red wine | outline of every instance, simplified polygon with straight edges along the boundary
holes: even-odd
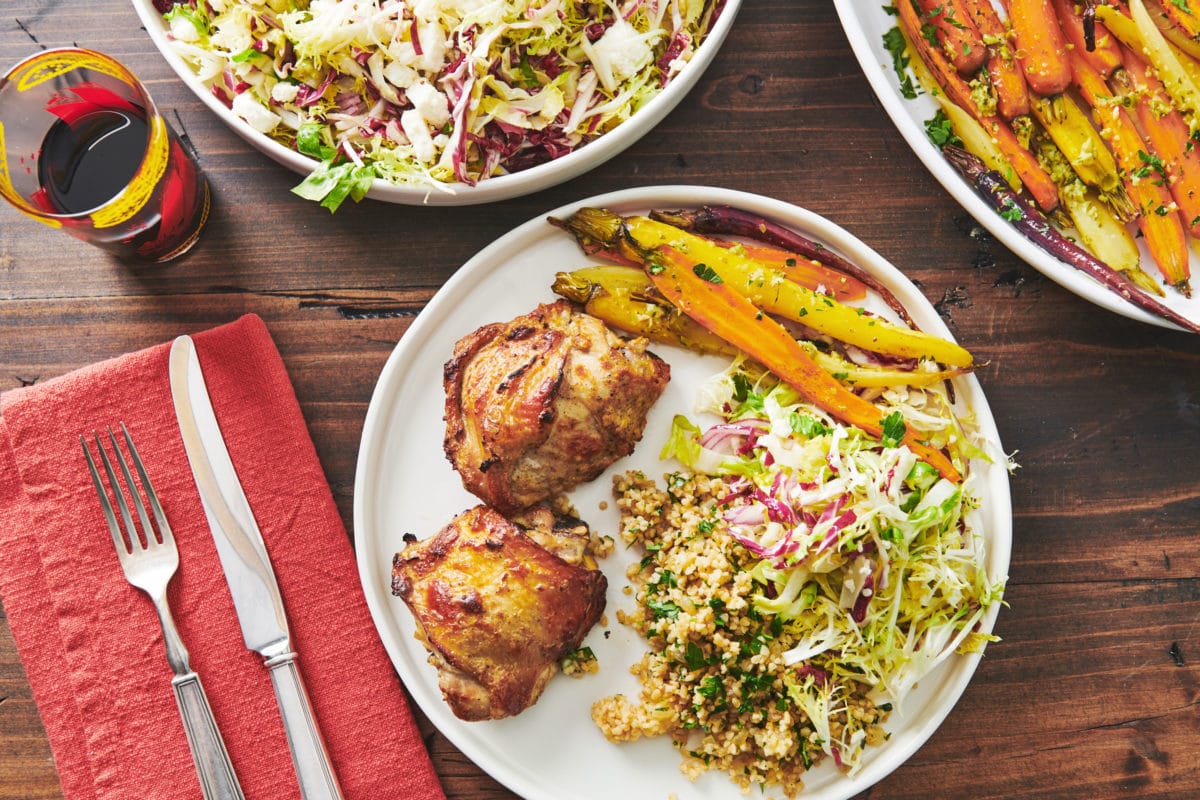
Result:
[[[126,187],[138,170],[146,151],[148,130],[145,118],[125,110],[98,110],[68,121],[62,120],[55,122],[44,139],[38,162],[39,179],[47,200],[58,214],[72,214],[90,211],[110,201]]]

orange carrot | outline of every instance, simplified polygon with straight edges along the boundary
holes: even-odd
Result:
[[[1167,180],[1171,193],[1192,236],[1200,236],[1200,152],[1190,137],[1188,124],[1179,111],[1172,107],[1160,81],[1149,70],[1144,60],[1124,47],[1124,74],[1139,97],[1135,110],[1144,136],[1162,161],[1159,165],[1151,161],[1145,166],[1152,174],[1157,168]]]
[[[1138,209],[1137,223],[1152,257],[1166,281],[1187,294],[1190,269],[1184,227],[1165,180],[1155,180],[1143,172],[1158,157],[1145,143],[1126,110],[1119,103],[1111,102],[1113,94],[1098,71],[1093,68],[1078,54],[1072,53],[1069,60],[1075,84],[1094,111],[1102,134],[1108,142],[1122,173],[1123,184],[1128,195]]]
[[[985,66],[997,97],[997,106],[1001,117],[1009,121],[1029,114],[1030,109],[1027,85],[1009,44],[1007,28],[989,0],[963,0],[964,5],[980,33],[988,52]]]
[[[979,31],[963,7],[963,0],[915,0],[921,10],[923,19],[931,28],[943,51],[960,75],[971,77],[983,66],[987,52]]]
[[[713,238],[712,242],[720,246],[739,249],[749,260],[774,267],[789,280],[813,290],[822,292],[842,301],[861,299],[866,296],[867,287],[861,281],[827,266],[819,261],[777,248],[755,243],[736,242]]]
[[[1190,2],[1181,3],[1167,0],[1158,4],[1164,16],[1188,38],[1195,40],[1200,39],[1200,16],[1197,15]]]
[[[666,299],[698,323],[764,366],[808,400],[846,424],[853,425],[876,437],[882,437],[882,411],[871,402],[850,391],[815,362],[784,327],[726,284],[712,269],[670,246],[662,245],[647,254],[646,273]],[[902,442],[946,478],[958,482],[962,476],[943,453],[918,440],[906,429]]]
[[[957,73],[941,51],[922,36],[920,20],[910,2],[906,0],[895,4],[901,29],[918,56],[927,66],[950,101],[965,110],[991,134],[1018,178],[1043,211],[1051,212],[1059,205],[1058,186],[1031,152],[1023,146],[1007,123],[997,117],[984,114],[973,99],[970,86]]]
[[[1122,66],[1122,56],[1119,43],[1102,23],[1096,22],[1094,26],[1093,49],[1088,50],[1083,17],[1079,10],[1077,0],[1052,0],[1055,12],[1062,31],[1069,43],[1074,47],[1074,51],[1079,54],[1106,79],[1118,68]]]
[[[1042,96],[1049,96],[1061,93],[1070,86],[1072,78],[1071,66],[1067,58],[1066,46],[1062,32],[1049,0],[1008,0],[1009,21],[1017,48],[1018,58],[1030,90]]]

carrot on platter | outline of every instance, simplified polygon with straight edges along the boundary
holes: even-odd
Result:
[[[1071,84],[1072,75],[1063,33],[1049,0],[1008,0],[1009,24],[1012,30],[1020,63],[1029,88],[1035,93],[1044,96],[1051,96],[1065,91]]]
[[[973,77],[983,65],[988,53],[979,31],[964,7],[963,0],[915,0],[922,13],[923,20],[932,30],[944,53],[961,76]]]
[[[1122,56],[1118,42],[1102,23],[1095,22],[1090,44],[1086,35],[1084,18],[1079,10],[1080,6],[1076,0],[1052,0],[1055,13],[1068,43],[1103,76],[1107,78],[1117,69],[1122,66]]]
[[[1028,89],[1021,69],[1016,60],[1008,39],[1008,30],[989,0],[961,0],[980,33],[988,52],[985,66],[997,99],[997,108],[1001,117],[1009,121],[1029,114],[1030,110]]]
[[[1151,161],[1158,158],[1144,141],[1125,108],[1118,102],[1113,102],[1114,95],[1101,75],[1077,54],[1072,54],[1070,61],[1076,86],[1093,109],[1102,132],[1120,167],[1126,192],[1137,208],[1137,222],[1151,256],[1166,282],[1189,295],[1190,265],[1183,222],[1165,180],[1156,180],[1141,175]]]
[[[1003,119],[983,113],[973,98],[971,89],[940,51],[922,35],[921,22],[910,2],[899,2],[896,6],[901,29],[916,54],[927,67],[949,99],[972,115],[994,138],[1024,187],[1044,211],[1053,211],[1059,204],[1058,188],[1053,179],[1028,149],[1020,141],[1009,125]]]
[[[1179,111],[1172,107],[1160,81],[1150,72],[1146,63],[1134,53],[1126,49],[1124,53],[1125,74],[1137,100],[1135,111],[1145,137],[1161,161],[1147,155],[1143,171],[1146,177],[1160,176],[1165,180],[1191,235],[1200,237],[1200,154],[1191,138],[1188,124]]]

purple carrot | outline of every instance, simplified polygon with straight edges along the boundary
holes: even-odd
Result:
[[[1057,231],[1045,216],[1023,195],[1012,189],[1002,175],[988,168],[979,158],[956,146],[948,145],[942,149],[948,160],[1000,214],[1028,239],[1051,255],[1093,278],[1125,300],[1144,310],[1191,332],[1200,333],[1200,323],[1190,320],[1146,294],[1124,275],[1109,266]]]
[[[740,236],[762,242],[814,260],[857,279],[878,294],[885,303],[913,328],[917,328],[905,307],[889,288],[871,274],[824,246],[796,232],[749,211],[726,205],[716,206],[704,206],[696,210],[652,211],[650,216],[656,220],[698,233]]]

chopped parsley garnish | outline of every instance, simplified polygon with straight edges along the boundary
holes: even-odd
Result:
[[[676,619],[681,611],[680,607],[672,601],[662,601],[651,598],[647,598],[645,602],[646,607],[650,610],[655,619]]]
[[[698,689],[699,694],[705,698],[712,699],[725,696],[724,688],[720,680],[715,676],[709,675],[702,680]]]
[[[894,411],[881,421],[882,431],[881,442],[886,447],[898,447],[906,434],[906,426],[902,414],[898,411]]]
[[[725,602],[719,598],[711,598],[708,603],[714,614],[714,621],[717,627],[728,627],[728,617]]]
[[[807,438],[812,438],[831,433],[832,429],[827,426],[818,419],[810,415],[794,413],[789,416],[789,423],[792,430],[796,433]]]
[[[959,146],[963,145],[961,138],[956,135],[949,119],[940,108],[933,117],[925,121],[924,125],[927,133],[932,142],[940,148],[950,145]]]
[[[1143,166],[1135,170],[1133,174],[1138,178],[1148,178],[1153,172],[1157,172],[1161,176],[1159,180],[1155,181],[1155,185],[1163,185],[1167,178],[1166,166],[1158,156],[1139,150],[1138,153],[1139,160],[1143,163]]]
[[[1006,198],[1003,207],[999,214],[1006,220],[1012,222],[1019,221],[1023,215],[1021,210],[1011,198]]]
[[[739,403],[745,402],[753,390],[753,387],[748,377],[741,373],[737,373],[732,377],[733,387],[733,399]]]
[[[898,27],[894,27],[882,35],[882,40],[885,48],[891,56],[893,68],[898,78],[900,91],[903,97],[910,99],[916,98],[918,94],[913,78],[908,72],[909,58],[906,52],[907,44],[902,33]]]
[[[713,284],[720,284],[724,282],[718,273],[709,266],[703,263],[697,263],[692,269],[695,275],[703,280]]]
[[[692,671],[703,669],[709,662],[701,647],[694,642],[689,640],[686,647],[684,655],[684,664]]]

